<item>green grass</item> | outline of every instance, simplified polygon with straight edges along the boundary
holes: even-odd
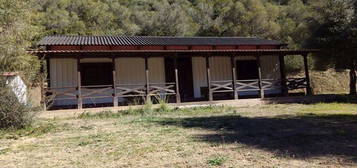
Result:
[[[52,133],[58,131],[62,131],[66,129],[67,128],[66,125],[62,125],[60,126],[55,123],[46,122],[46,123],[33,124],[20,129],[4,129],[0,130],[0,139],[17,139],[23,137],[36,137],[41,136],[48,133]]]
[[[355,147],[357,136],[356,128],[357,118],[357,105],[353,104],[329,103],[311,105],[293,104],[280,105],[282,104],[236,108],[207,106],[203,107],[176,109],[169,106],[154,108],[148,106],[141,109],[131,109],[127,111],[104,111],[100,113],[84,113],[77,117],[68,118],[57,120],[39,119],[30,127],[18,130],[0,130],[0,159],[3,167],[21,167],[25,162],[28,167],[96,167],[100,165],[104,167],[351,167],[356,166],[356,151]]]
[[[225,112],[235,112],[233,108],[220,106],[216,107],[212,106],[199,107],[189,108],[172,108],[167,105],[160,105],[159,108],[153,108],[149,105],[145,105],[144,107],[137,109],[129,108],[131,109],[120,111],[104,111],[97,113],[92,114],[87,112],[85,112],[81,113],[78,117],[78,119],[95,119],[116,118],[120,118],[126,116],[143,116],[144,118],[149,116],[165,115],[169,115],[173,113],[176,115],[189,115],[210,114],[221,114]]]
[[[211,166],[222,166],[227,159],[226,157],[222,156],[216,156],[214,157],[213,157],[207,160],[207,164]]]

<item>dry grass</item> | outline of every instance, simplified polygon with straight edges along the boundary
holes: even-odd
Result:
[[[357,104],[326,104],[304,105],[297,104],[283,105],[267,105],[234,109],[230,108],[204,108],[173,110],[159,113],[140,115],[123,115],[117,112],[108,112],[104,115],[97,114],[89,115],[81,115],[81,117],[49,120],[41,119],[30,128],[17,131],[0,131],[0,159],[1,167],[350,167],[357,166]]]

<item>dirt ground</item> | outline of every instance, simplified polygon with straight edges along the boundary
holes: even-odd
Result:
[[[325,167],[357,167],[357,104],[328,103],[307,105],[301,104],[279,104],[233,107],[204,107],[155,111],[148,111],[138,114],[128,111],[108,111],[93,113],[82,112],[78,115],[58,118],[38,117],[32,127],[14,131],[6,130],[0,131],[0,159],[1,167],[101,167]]]

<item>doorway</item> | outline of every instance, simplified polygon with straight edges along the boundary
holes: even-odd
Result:
[[[255,60],[237,60],[236,63],[237,68],[236,71],[237,76],[235,77],[239,80],[250,80],[254,79],[254,80],[259,78],[258,70],[257,65],[257,61]]]
[[[193,81],[192,68],[192,59],[189,57],[183,57],[181,58],[177,58],[178,77],[179,81],[178,80],[179,85],[179,89],[181,101],[184,102],[193,101],[194,97]],[[174,58],[165,58],[165,74],[166,82],[175,82],[175,77]]]

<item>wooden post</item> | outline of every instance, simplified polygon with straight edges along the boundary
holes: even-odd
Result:
[[[181,103],[181,101],[179,89],[179,81],[178,74],[177,59],[177,53],[175,54],[174,63],[175,75],[176,91],[176,103]]]
[[[112,68],[113,82],[113,106],[116,107],[118,106],[118,100],[116,88],[116,80],[117,82],[116,77],[116,58],[114,57],[112,58],[112,62],[113,70]]]
[[[231,60],[232,76],[232,83],[234,98],[235,100],[238,99],[237,85],[236,81],[237,83],[236,74],[236,70],[235,57],[233,56],[231,56]]]
[[[260,96],[262,98],[264,98],[264,90],[262,82],[262,74],[261,69],[260,56],[255,57],[257,58],[257,63],[258,73],[258,77],[259,77],[258,81]]]
[[[283,96],[287,96],[288,94],[288,89],[286,83],[286,77],[285,66],[284,55],[280,55],[279,58],[280,71],[281,85],[281,91]]]
[[[82,99],[81,86],[81,74],[80,61],[80,57],[77,57],[77,89],[78,93],[77,98],[77,107],[78,109],[82,109],[82,105],[83,103]]]
[[[146,55],[145,60],[145,69],[146,85],[146,101],[148,104],[151,100],[150,93],[149,78],[149,69],[148,62],[148,58]]]
[[[40,70],[42,75],[41,86],[40,84],[41,92],[41,102],[43,105],[43,110],[46,111],[47,111],[46,93],[45,84],[47,81],[47,75],[46,75],[48,71],[48,70],[47,66],[48,68],[49,61],[47,61],[46,54],[43,55],[43,60],[39,63],[41,63],[41,70]],[[46,68],[44,64],[46,63]]]
[[[208,93],[209,101],[213,101],[213,95],[211,87],[211,82],[210,67],[210,60],[209,62],[210,56],[208,56],[210,55],[206,56],[206,65],[207,75],[207,79]]]
[[[311,85],[310,84],[310,80],[308,66],[307,54],[303,54],[304,64],[305,74],[307,86],[306,87],[306,91],[307,95],[312,95]]]

